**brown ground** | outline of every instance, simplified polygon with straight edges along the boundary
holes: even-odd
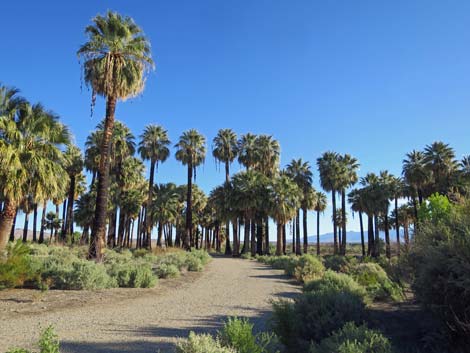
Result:
[[[10,347],[21,347],[30,348],[37,339],[42,328],[52,324],[61,338],[63,353],[80,352],[87,353],[112,352],[172,352],[177,337],[185,337],[191,331],[212,333],[219,329],[223,321],[229,316],[249,317],[259,331],[264,329],[271,310],[270,300],[283,297],[294,297],[299,291],[299,287],[279,271],[272,269],[253,261],[219,257],[215,257],[204,273],[188,273],[178,279],[161,281],[155,289],[119,289],[96,291],[50,291],[42,293],[35,290],[11,290],[0,292],[0,352],[4,352]]]

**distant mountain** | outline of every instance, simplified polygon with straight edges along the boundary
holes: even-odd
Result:
[[[361,233],[356,231],[347,231],[347,243],[361,243]],[[332,243],[334,238],[334,234],[332,233],[320,234],[320,243]],[[396,235],[394,230],[390,230],[390,238],[391,242],[396,242]],[[316,235],[308,237],[308,243],[316,243],[317,239]],[[381,231],[380,236],[383,240],[385,237],[385,233]],[[367,243],[367,229],[364,234],[365,240]],[[292,238],[288,236],[287,242],[290,243],[292,242]],[[400,231],[400,237],[403,241],[403,235]]]

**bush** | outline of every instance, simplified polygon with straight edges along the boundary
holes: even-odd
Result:
[[[323,340],[318,345],[314,344],[310,349],[310,353],[392,353],[391,345],[388,339],[379,332],[374,330],[370,330],[365,326],[356,326],[353,322],[348,322],[342,328]]]
[[[155,268],[155,272],[156,272],[158,278],[175,278],[179,277],[180,273],[179,269],[175,265],[171,264],[162,263]]]
[[[390,298],[397,301],[403,299],[403,292],[402,288],[391,280],[381,266],[375,263],[363,263],[356,266],[352,271],[353,278],[361,285],[364,286],[372,300],[381,300]]]
[[[203,334],[197,335],[193,332],[191,332],[187,339],[179,341],[176,346],[176,353],[237,353],[237,351],[227,347],[223,347],[218,340],[207,334]]]
[[[155,286],[157,279],[153,272],[150,264],[141,260],[132,260],[128,263],[120,263],[118,262],[110,265],[106,265],[108,274],[116,281],[119,287],[138,288],[149,288]]]
[[[357,262],[356,258],[348,256],[333,255],[329,255],[324,257],[324,264],[326,268],[337,272],[348,273],[352,270],[351,269]]]
[[[271,347],[276,344],[275,336],[272,334],[262,333],[255,335],[253,333],[253,325],[247,319],[229,318],[227,322],[225,323],[223,328],[218,335],[223,346],[230,347],[236,350],[237,353],[265,353],[269,352]]]
[[[362,298],[356,294],[347,291],[343,292],[338,292],[332,289],[313,292],[309,292],[302,295],[296,299],[294,303],[281,302],[274,305],[273,324],[274,331],[288,347],[293,347],[297,346],[306,348],[311,340],[318,342],[322,339],[341,327],[347,322],[361,323],[364,315],[364,304]]]
[[[335,272],[330,270],[327,270],[322,278],[312,281],[306,283],[303,288],[303,292],[325,291],[332,290],[330,291],[344,292],[348,292],[358,296],[365,302],[367,297],[367,292],[364,287],[360,285],[350,276],[346,274],[340,273]]]
[[[43,331],[37,344],[40,350],[40,353],[59,353],[59,347],[60,345],[58,337],[55,333],[53,328],[54,327],[50,326]],[[7,351],[6,353],[32,353],[25,349],[19,348],[14,348]]]
[[[305,254],[301,256],[298,260],[296,267],[295,265],[294,275],[297,280],[304,283],[310,281],[320,278],[323,274],[325,270],[324,266],[320,259],[312,255]]]
[[[17,287],[21,286],[29,279],[36,275],[31,271],[29,251],[29,247],[20,241],[8,244],[5,258],[0,258],[0,289]]]

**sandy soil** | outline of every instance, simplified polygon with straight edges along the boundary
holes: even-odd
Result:
[[[84,291],[51,291],[43,293],[30,290],[13,290],[0,292],[0,352],[4,352],[10,347],[20,347],[31,348],[37,339],[42,328],[53,324],[62,341],[61,349],[63,353],[80,352],[87,353],[110,352],[134,352],[138,353],[171,352],[178,337],[185,337],[190,331],[214,333],[228,316],[249,317],[255,324],[257,331],[265,328],[270,315],[272,299],[293,297],[300,291],[298,286],[279,271],[269,268],[254,261],[219,257],[212,260],[203,273],[188,273],[178,279],[161,281],[155,289],[121,289],[90,292]]]

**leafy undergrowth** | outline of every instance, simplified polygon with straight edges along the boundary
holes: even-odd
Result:
[[[120,287],[143,288],[149,288],[155,286],[159,278],[170,278],[177,277],[184,271],[202,271],[204,267],[209,261],[211,257],[203,250],[183,251],[169,251],[156,254],[145,250],[106,250],[103,262],[99,264],[86,259],[87,247],[50,246],[17,242],[8,246],[6,258],[0,260],[0,288],[7,288],[22,287],[43,289],[90,290]]]

